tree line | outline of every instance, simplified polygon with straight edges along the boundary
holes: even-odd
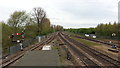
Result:
[[[102,23],[97,25],[96,30],[96,35],[106,37],[104,38],[113,39],[115,38],[116,40],[120,40],[119,36],[120,38],[120,23],[118,23],[114,22],[112,25],[110,21],[108,24],[102,24]],[[113,36],[113,34],[114,34],[114,35]]]
[[[83,28],[75,29],[69,28],[71,29],[64,29],[67,31],[80,34],[94,34],[98,36],[96,37],[102,38],[113,39],[120,40],[120,23],[118,23],[114,22],[112,25],[110,21],[107,25],[107,23],[105,24],[101,23],[96,26],[95,28]],[[113,35],[114,33],[114,37]]]
[[[47,34],[61,30],[63,30],[63,27],[59,25],[52,25],[49,18],[47,18],[46,12],[40,7],[35,7],[32,12],[28,13],[25,11],[15,11],[12,13],[7,21],[7,22],[2,21],[0,22],[2,26],[2,43],[3,49],[8,48],[8,46],[12,46],[11,39],[9,39],[9,37],[11,34],[20,33],[25,29],[25,39],[31,39],[36,37],[37,36],[43,35],[47,35]]]
[[[65,31],[67,31],[80,34],[95,34],[95,28],[81,28],[75,29],[69,28],[71,29],[65,29]]]

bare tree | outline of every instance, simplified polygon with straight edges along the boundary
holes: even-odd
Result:
[[[34,13],[33,14],[34,18],[38,25],[38,36],[41,32],[42,28],[41,24],[43,23],[43,19],[46,18],[46,13],[42,8],[38,7],[34,8],[33,11]]]

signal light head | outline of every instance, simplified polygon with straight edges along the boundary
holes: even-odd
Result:
[[[16,35],[21,35],[21,33],[16,33]]]

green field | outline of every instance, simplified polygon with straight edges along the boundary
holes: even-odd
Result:
[[[94,42],[83,39],[73,37],[69,37],[71,38],[78,41],[79,42],[86,45],[91,46],[100,46],[101,44]]]

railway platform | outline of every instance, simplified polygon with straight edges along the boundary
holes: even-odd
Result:
[[[42,50],[40,51],[31,51],[26,53],[23,57],[18,60],[20,61],[18,61],[12,65],[10,66],[60,66],[60,62],[59,57],[57,50]]]

